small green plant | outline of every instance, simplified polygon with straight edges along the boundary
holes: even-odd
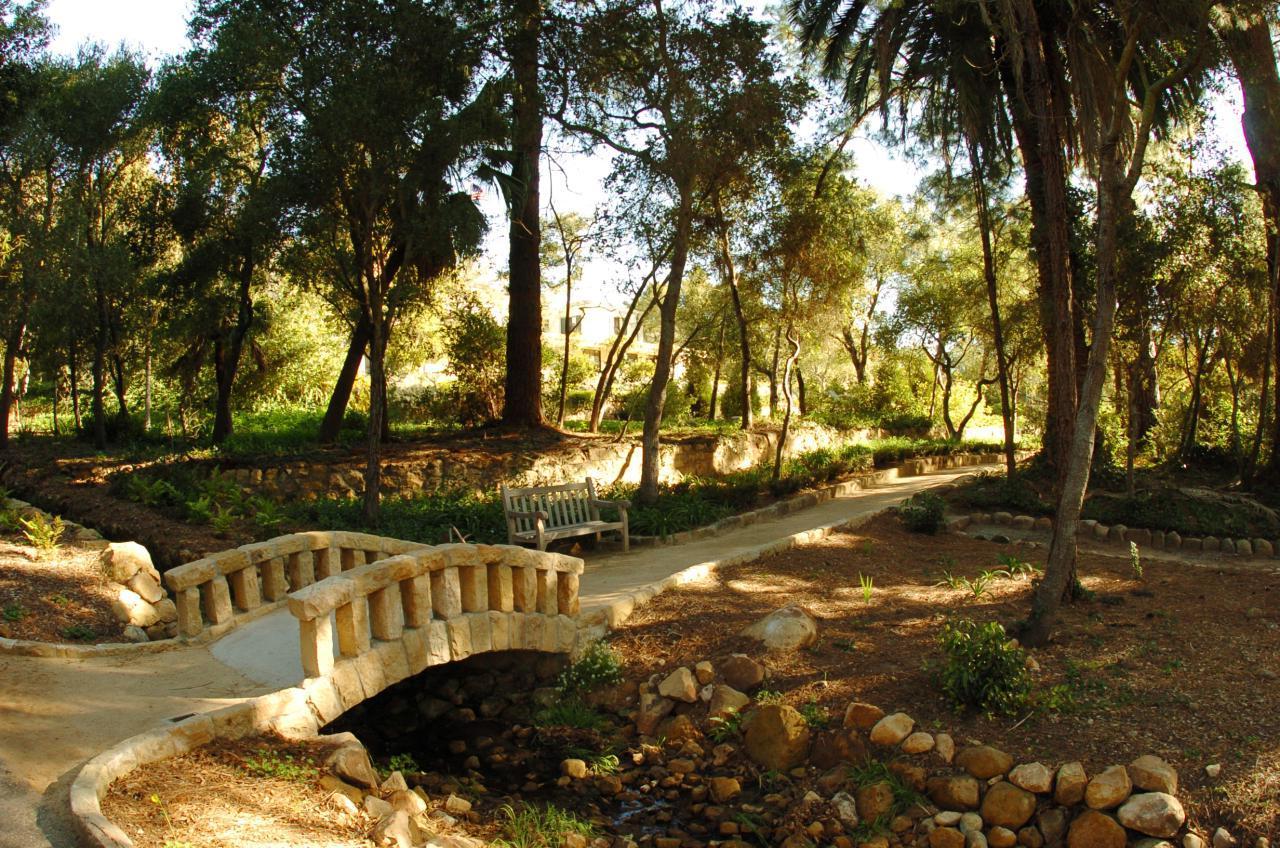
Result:
[[[253,776],[275,778],[295,782],[307,782],[318,776],[318,771],[310,758],[295,759],[292,755],[279,753],[268,749],[259,749],[254,755],[246,758],[243,764],[244,771]]]
[[[6,621],[13,622],[18,622],[25,618],[29,613],[27,609],[20,604],[14,603],[5,606],[3,610],[3,616]]]
[[[822,730],[829,726],[830,722],[830,717],[826,710],[814,701],[811,701],[801,706],[798,711],[809,727],[818,730]]]
[[[893,801],[889,810],[878,818],[862,821],[852,836],[859,841],[865,841],[889,831],[888,824],[895,817],[904,813],[914,805],[923,802],[923,797],[903,781],[901,777],[881,762],[870,760],[863,764],[847,767],[846,772],[851,783],[858,788],[874,784],[883,784],[888,786],[892,794]]]
[[[782,693],[774,690],[760,689],[755,696],[756,702],[762,705],[781,704],[784,697]]]
[[[864,603],[869,604],[871,600],[874,586],[873,576],[859,574],[859,582]]]
[[[71,600],[65,594],[59,593],[55,593],[49,597],[49,601],[56,606],[61,607],[66,607],[71,604]]]
[[[903,501],[899,506],[897,511],[905,527],[912,532],[930,534],[935,534],[942,528],[946,502],[942,497],[931,492],[924,491],[918,493]]]
[[[390,756],[385,773],[389,774],[396,771],[413,773],[422,771],[413,756],[407,753],[398,753]]]
[[[620,759],[615,753],[600,753],[594,754],[585,758],[588,765],[593,772],[597,774],[616,774],[620,769]]]
[[[208,522],[217,533],[225,533],[230,531],[237,523],[239,516],[232,507],[219,503],[215,503]]]
[[[1006,572],[1009,578],[1030,577],[1043,570],[1033,564],[1022,560],[1010,554],[1002,554],[997,558],[1002,571]]]
[[[847,653],[856,653],[856,644],[853,640],[845,639],[836,639],[832,641],[832,646],[838,650]]]
[[[603,730],[607,725],[605,717],[597,710],[576,697],[563,699],[536,712],[533,717],[533,724],[538,727],[568,727],[589,730]]]
[[[741,732],[743,717],[741,713],[732,713],[726,716],[713,716],[710,721],[709,737],[716,743],[726,742],[739,736]]]
[[[951,589],[956,590],[964,588],[968,582],[966,578],[954,575],[948,570],[942,570],[940,581],[934,585],[939,586],[944,586]]]
[[[556,685],[565,694],[580,694],[620,682],[623,678],[620,656],[608,645],[600,640],[587,647],[581,658],[563,670],[557,680]]]
[[[942,691],[958,710],[975,710],[989,714],[1012,714],[1026,705],[1032,687],[1026,669],[1026,656],[1024,651],[1010,643],[1003,627],[997,622],[977,623],[967,618],[945,624],[940,640],[944,658],[937,678]]]
[[[1130,565],[1136,580],[1143,581],[1143,567],[1141,561],[1139,548],[1136,542],[1130,541],[1129,546]]]
[[[24,536],[37,552],[37,556],[42,558],[56,550],[65,528],[64,520],[58,516],[48,516],[43,513],[34,513],[30,518],[19,518],[22,527]]]
[[[597,830],[592,824],[577,817],[572,813],[552,805],[540,806],[526,805],[518,808],[507,805],[499,809],[499,817],[502,823],[503,837],[491,843],[502,848],[558,848],[564,843],[564,837],[570,834],[577,834],[589,841],[597,836]]]
[[[20,517],[16,510],[8,508],[0,509],[0,530],[7,532],[18,532],[21,528]]]
[[[175,829],[166,805],[159,795],[153,793],[149,798],[150,802],[158,807],[165,822],[165,828],[171,832]],[[188,842],[167,837],[163,844],[163,848],[194,848],[193,844]]]
[[[97,635],[95,630],[88,626],[81,624],[74,624],[63,628],[62,634],[65,638],[76,641],[93,639]]]

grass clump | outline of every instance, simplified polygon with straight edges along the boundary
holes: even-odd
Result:
[[[245,759],[242,767],[247,774],[257,777],[267,777],[296,782],[308,782],[318,776],[318,769],[309,758],[296,759],[288,754],[283,754],[267,749],[259,749],[255,754]]]
[[[556,682],[557,688],[567,695],[582,695],[600,687],[617,684],[623,680],[623,674],[620,656],[609,646],[600,640],[588,646],[581,657],[562,671]]]
[[[977,623],[968,618],[945,624],[940,640],[944,658],[938,674],[938,682],[944,694],[959,711],[973,710],[989,714],[1013,714],[1026,706],[1031,690],[1031,684],[1026,668],[1026,652],[1011,643],[1003,627],[997,622]]]
[[[536,711],[532,717],[534,726],[539,728],[554,727],[564,727],[594,731],[603,731],[609,726],[605,716],[598,710],[582,701],[580,698],[573,697],[564,699]]]
[[[596,828],[590,823],[579,818],[570,812],[549,804],[545,806],[524,805],[519,807],[504,806],[498,810],[502,825],[503,837],[491,843],[502,848],[558,848],[564,843],[564,837],[570,834],[577,834],[589,841],[598,835]]]
[[[903,501],[898,508],[898,514],[904,525],[909,531],[917,533],[935,534],[943,527],[943,519],[946,503],[942,497],[931,492],[922,491]]]
[[[19,519],[24,537],[36,550],[38,558],[43,558],[56,551],[65,529],[65,524],[62,518],[57,516],[49,516],[43,513],[34,513],[31,517]]]

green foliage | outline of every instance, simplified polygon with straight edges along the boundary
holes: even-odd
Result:
[[[576,834],[589,841],[597,836],[596,828],[592,824],[577,817],[573,813],[549,804],[545,806],[523,805],[519,807],[504,806],[499,809],[503,837],[492,843],[501,848],[560,848],[568,834]]]
[[[714,716],[710,719],[708,735],[716,744],[730,741],[738,737],[742,732],[743,713],[735,712],[725,716]]]
[[[495,493],[480,495],[470,490],[457,490],[448,492],[431,493],[409,498],[390,498],[383,500],[377,532],[396,538],[432,544],[449,542],[452,528],[456,528],[469,542],[487,544],[506,543],[506,525],[500,497]],[[344,530],[368,530],[363,518],[361,499],[327,499],[286,504],[282,509],[289,521],[309,527]]]
[[[1042,571],[1038,566],[1022,560],[1011,554],[1000,554],[997,559],[1001,571],[1011,578],[1016,578],[1024,576],[1029,578]]]
[[[598,710],[576,697],[563,697],[554,703],[535,712],[533,716],[533,724],[537,727],[565,727],[596,731],[604,730],[609,725],[606,717]]]
[[[74,624],[63,628],[62,634],[65,638],[75,641],[89,640],[94,638],[98,635],[93,628],[82,624]]]
[[[413,756],[408,753],[401,752],[393,755],[389,758],[387,765],[384,769],[379,770],[388,775],[395,771],[399,771],[403,773],[415,773],[422,770]]]
[[[1136,579],[1140,581],[1143,579],[1143,567],[1141,563],[1139,548],[1136,542],[1129,541],[1129,553],[1131,569]]]
[[[1023,474],[1009,480],[1002,472],[984,472],[959,488],[953,496],[957,503],[981,511],[1007,510],[1019,513],[1039,516],[1053,514],[1054,507],[1042,499],[1030,480]]]
[[[906,529],[916,533],[935,534],[943,527],[943,519],[946,503],[942,497],[931,492],[922,491],[903,501],[896,510]]]
[[[938,675],[938,683],[944,694],[958,710],[975,710],[989,714],[1012,714],[1026,706],[1032,685],[1027,674],[1025,652],[1011,644],[1002,626],[996,622],[979,624],[967,618],[945,624],[940,640],[944,656]]]
[[[864,603],[869,604],[872,597],[874,585],[873,577],[859,573],[859,582]]]
[[[319,772],[311,758],[296,758],[289,754],[284,754],[268,749],[260,749],[244,760],[242,767],[249,776],[272,778],[295,782],[306,783],[318,777]]]
[[[1280,535],[1280,521],[1272,514],[1242,500],[1170,487],[1163,487],[1139,491],[1133,495],[1094,494],[1085,502],[1082,517],[1110,525],[1118,524],[1168,532],[1175,531],[1184,537],[1225,536],[1236,538],[1275,538]]]
[[[590,644],[578,660],[563,670],[556,681],[557,688],[569,695],[579,695],[588,693],[596,689],[621,682],[623,674],[620,656],[609,645],[602,641],[597,641]]]
[[[830,724],[831,718],[827,711],[814,701],[809,701],[800,707],[798,711],[808,726],[816,730],[822,730],[827,728]]]
[[[888,811],[875,819],[861,821],[851,836],[858,841],[868,840],[877,835],[889,832],[889,822],[898,815],[902,815],[914,805],[922,803],[924,798],[886,765],[878,760],[868,760],[862,764],[846,766],[845,770],[850,782],[856,789],[875,784],[884,784],[889,787],[893,798],[892,805]]]
[[[464,426],[487,424],[497,419],[501,413],[505,379],[506,331],[478,299],[466,297],[450,311],[445,324],[445,345],[449,371],[456,380],[454,391],[457,404],[456,416]]]
[[[37,551],[37,557],[42,558],[56,551],[65,529],[65,524],[61,516],[50,516],[38,511],[27,518],[20,518],[19,521],[23,529],[23,535]]]
[[[5,606],[2,611],[3,618],[7,621],[12,622],[18,622],[24,619],[30,613],[27,609],[21,605],[16,603],[12,603]]]

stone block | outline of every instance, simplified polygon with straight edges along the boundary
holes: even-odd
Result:
[[[285,597],[289,590],[288,582],[286,578],[286,559],[295,560],[301,555],[295,553],[284,557],[277,557],[266,561],[260,564],[259,571],[263,597],[270,602],[275,602]]]
[[[154,607],[133,591],[121,586],[116,592],[111,602],[112,612],[119,621],[127,625],[145,628],[158,623],[159,617]]]
[[[366,601],[362,598],[358,598],[334,610],[340,654],[344,657],[355,657],[369,651],[371,639],[368,623],[368,609]]]
[[[365,700],[366,696],[360,679],[359,670],[354,660],[342,660],[335,663],[334,667],[329,677],[334,686],[342,705],[343,711],[349,710]]]
[[[406,628],[403,632],[401,638],[409,670],[410,675],[416,674],[424,669],[430,664],[429,653],[429,636],[428,627],[424,624],[423,626]]]
[[[395,641],[375,643],[371,652],[380,659],[383,669],[383,675],[385,686],[389,687],[409,677],[411,673],[404,645],[402,640],[396,639]]]
[[[327,675],[332,671],[334,663],[334,639],[332,619],[327,615],[314,619],[299,621],[299,640],[302,666],[305,678],[315,678]]]
[[[374,638],[387,642],[399,640],[404,626],[404,617],[399,583],[392,583],[368,595],[369,620],[370,632]]]
[[[510,612],[514,610],[514,588],[512,570],[510,566],[503,563],[495,563],[487,567],[489,609],[501,612]]]
[[[307,694],[307,700],[310,708],[317,717],[321,724],[328,724],[343,714],[345,710],[336,683],[331,679],[326,677],[309,679],[302,684],[302,688]]]
[[[456,568],[445,568],[437,571],[432,571],[430,576],[432,605],[435,615],[440,618],[447,619],[460,615],[463,611],[462,594],[459,574]]]
[[[149,604],[154,604],[166,596],[161,586],[158,579],[146,571],[138,571],[124,584]]]
[[[578,629],[576,621],[568,615],[558,615],[555,620],[556,636],[555,651],[561,653],[572,653],[575,647]]]
[[[537,611],[549,616],[555,616],[558,612],[558,573],[549,569],[538,569],[536,573],[537,577]]]
[[[462,611],[469,613],[487,611],[489,607],[488,596],[488,584],[487,567],[480,565],[473,566],[461,566],[457,568],[461,593]]]
[[[492,650],[492,634],[487,611],[468,613],[465,618],[469,619],[471,634],[471,645],[472,653],[488,652]]]
[[[470,622],[465,618],[459,616],[446,621],[450,657],[455,661],[466,658],[472,654]]]
[[[245,701],[212,712],[208,714],[213,723],[215,732],[219,739],[237,739],[252,735],[256,732],[254,721],[255,710],[252,701]]]
[[[560,614],[573,616],[578,614],[580,609],[579,598],[579,585],[580,579],[577,574],[569,573],[563,573],[558,575],[557,586],[557,609]]]
[[[489,611],[487,615],[491,637],[491,646],[493,651],[506,651],[512,648],[510,628],[510,612]]]
[[[1126,541],[1126,534],[1128,530],[1127,526],[1120,524],[1116,524],[1111,527],[1107,536],[1107,540],[1114,543],[1121,543]]]
[[[535,612],[537,608],[537,569],[533,567],[513,567],[512,571],[513,585],[513,609],[518,612],[525,613]]]
[[[244,612],[248,612],[258,608],[262,602],[261,588],[257,568],[251,565],[226,575],[235,608]]]
[[[234,612],[227,580],[223,575],[217,575],[201,586],[201,593],[204,617],[210,624],[221,624],[232,619]]]
[[[384,690],[387,685],[382,658],[371,649],[352,660],[359,678],[360,684],[366,698],[371,697]]]
[[[432,620],[427,626],[427,644],[428,664],[432,666],[444,664],[452,661],[449,642],[448,627],[445,621],[439,620]]]
[[[309,549],[296,553],[290,554],[285,561],[285,572],[287,577],[289,589],[295,591],[311,585],[316,582],[315,564],[315,553]]]
[[[430,578],[427,574],[422,574],[400,582],[400,593],[403,612],[404,625],[413,628],[425,626],[432,616]]]
[[[548,628],[549,619],[543,615],[535,613],[525,616],[524,627],[524,649],[540,651],[544,650],[542,646],[545,641],[545,634]]]

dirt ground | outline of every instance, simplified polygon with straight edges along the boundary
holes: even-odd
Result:
[[[362,848],[373,845],[364,837],[369,823],[361,816],[352,816],[335,807],[318,783],[318,768],[331,749],[322,744],[271,739],[255,739],[204,746],[182,757],[145,766],[114,785],[102,804],[107,817],[120,826],[139,848],[160,848],[167,845],[190,845],[205,848],[240,848],[247,845],[304,846],[311,848]]]
[[[97,552],[65,545],[39,559],[35,550],[18,537],[8,534],[0,537],[0,637],[48,642],[94,643],[118,641],[123,628],[110,609],[112,595],[99,570]]]
[[[765,684],[797,708],[813,701],[838,716],[853,699],[908,712],[926,729],[950,730],[959,741],[975,739],[999,746],[1019,759],[1054,764],[1080,759],[1091,772],[1153,752],[1177,767],[1191,826],[1276,838],[1280,833],[1280,582],[1272,567],[1238,575],[1145,557],[1140,581],[1127,559],[1085,553],[1080,560],[1080,579],[1096,596],[1065,610],[1051,645],[1032,654],[1040,669],[1033,674],[1040,699],[1053,705],[1015,717],[958,716],[941,695],[930,667],[939,660],[938,634],[949,616],[1013,624],[1027,614],[1031,578],[994,579],[983,595],[938,585],[943,569],[972,579],[1007,553],[1043,567],[1045,551],[1004,546],[955,535],[925,536],[905,532],[894,517],[885,514],[859,530],[744,565],[723,569],[709,582],[666,593],[638,611],[609,641],[626,657],[629,675],[641,676],[737,651],[759,656],[759,647],[733,634],[784,603],[802,603],[819,619],[820,641],[795,654],[766,656],[771,677]],[[1203,767],[1221,763],[1220,778],[1208,779]],[[861,578],[872,580],[871,602],[864,602]]]

